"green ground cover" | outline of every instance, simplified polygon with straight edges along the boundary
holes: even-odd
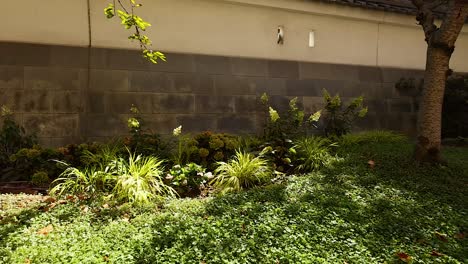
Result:
[[[444,154],[450,164],[446,167],[419,166],[411,161],[412,144],[403,138],[369,135],[370,136],[347,136],[339,142],[334,154],[338,156],[331,165],[305,175],[285,176],[274,179],[274,183],[241,192],[204,198],[173,199],[137,209],[126,204],[103,204],[72,197],[62,200],[44,199],[46,197],[1,195],[0,232],[0,263],[386,263],[468,263],[468,149],[451,147],[444,148]]]

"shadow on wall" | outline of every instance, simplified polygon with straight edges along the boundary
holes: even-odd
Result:
[[[442,138],[447,138],[468,137],[468,74],[454,74],[448,78],[444,98],[442,118]],[[404,96],[412,97],[415,102],[415,105],[418,111],[424,83],[424,79],[405,78],[401,78],[399,82],[394,85],[399,95]]]

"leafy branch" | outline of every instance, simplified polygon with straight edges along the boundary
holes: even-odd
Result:
[[[152,41],[145,35],[141,32],[147,31],[145,30],[152,25],[141,18],[141,17],[135,14],[135,9],[142,6],[142,4],[136,2],[136,0],[113,0],[104,10],[105,15],[108,19],[112,19],[117,15],[121,20],[121,24],[128,30],[133,28],[135,32],[127,38],[129,39],[138,41],[144,57],[150,61],[156,64],[158,60],[167,61],[165,56],[162,52],[151,50]],[[124,5],[123,1],[127,2]]]

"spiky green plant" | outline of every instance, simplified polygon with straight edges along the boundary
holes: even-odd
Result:
[[[96,153],[92,153],[91,151],[87,150],[84,151],[81,159],[88,167],[95,166],[99,167],[99,169],[104,170],[107,165],[117,158],[118,154],[122,151],[123,147],[122,142],[115,141],[108,144],[103,145]]]
[[[265,182],[272,178],[273,172],[271,168],[268,164],[267,160],[255,156],[249,153],[238,151],[236,151],[235,157],[227,162],[217,162],[218,166],[215,171],[216,177],[210,182],[214,187],[221,190],[223,193],[228,192],[234,192],[242,190],[244,188],[248,188]]]
[[[111,162],[110,167],[111,174],[116,176],[116,183],[111,196],[119,201],[128,202],[135,205],[142,205],[150,203],[150,202],[163,197],[173,197],[177,195],[174,189],[163,183],[163,161],[151,156],[145,157],[140,155],[130,154],[129,158],[127,159],[120,158]]]
[[[98,169],[95,167],[86,168],[82,170],[77,168],[68,166],[66,163],[60,162],[67,167],[60,177],[52,182],[52,187],[49,192],[50,195],[59,197],[65,194],[85,194],[88,196],[92,197],[98,193],[106,192],[111,189],[112,183],[114,181],[114,177],[109,173],[109,169],[108,167],[103,170]]]
[[[297,162],[298,164],[296,168],[300,172],[310,172],[321,168],[329,165],[335,158],[330,152],[331,148],[337,146],[337,143],[332,143],[329,139],[320,137],[305,137],[295,141],[295,148],[297,152]]]

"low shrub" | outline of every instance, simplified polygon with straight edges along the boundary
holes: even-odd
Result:
[[[166,181],[170,186],[174,188],[179,195],[183,197],[189,196],[192,197],[196,196],[200,194],[202,190],[206,189],[206,184],[212,177],[212,173],[205,173],[206,169],[201,166],[194,163],[190,163],[185,165],[174,165],[169,171],[166,177]]]
[[[18,152],[21,148],[30,148],[38,142],[34,134],[26,134],[25,129],[21,126],[17,124],[13,118],[13,114],[9,108],[3,105],[0,110],[0,119],[3,119],[3,123],[1,127],[0,134],[0,167],[6,167],[9,161],[9,157],[14,154]]]
[[[191,156],[190,161],[201,165],[210,169],[214,169],[216,162],[227,161],[233,154],[234,156],[235,151],[239,146],[239,142],[238,137],[232,135],[221,133],[215,133],[208,131],[202,133],[195,136],[191,152]]]
[[[31,178],[31,183],[36,186],[42,186],[47,185],[50,181],[50,179],[47,172],[41,171],[34,173]]]
[[[227,162],[217,162],[218,167],[215,171],[215,177],[211,182],[214,187],[222,191],[223,193],[228,192],[234,192],[242,190],[244,188],[248,188],[265,182],[272,178],[273,171],[268,164],[268,161],[260,157],[255,157],[252,154],[239,151],[236,151],[235,157]]]
[[[10,164],[9,164],[11,176],[10,179],[23,180],[29,181],[34,173],[39,172],[45,172],[52,179],[57,178],[65,169],[57,163],[56,160],[63,160],[65,157],[58,151],[54,149],[48,148],[43,148],[37,145],[33,146],[35,147],[29,148],[25,148],[21,149],[16,153],[10,156]]]
[[[407,137],[401,134],[395,132],[382,130],[376,130],[372,131],[369,131],[352,134],[345,135],[339,139],[339,143],[340,147],[344,147],[356,145],[367,144],[378,144],[382,143],[389,144],[398,144],[405,143],[409,140]]]

